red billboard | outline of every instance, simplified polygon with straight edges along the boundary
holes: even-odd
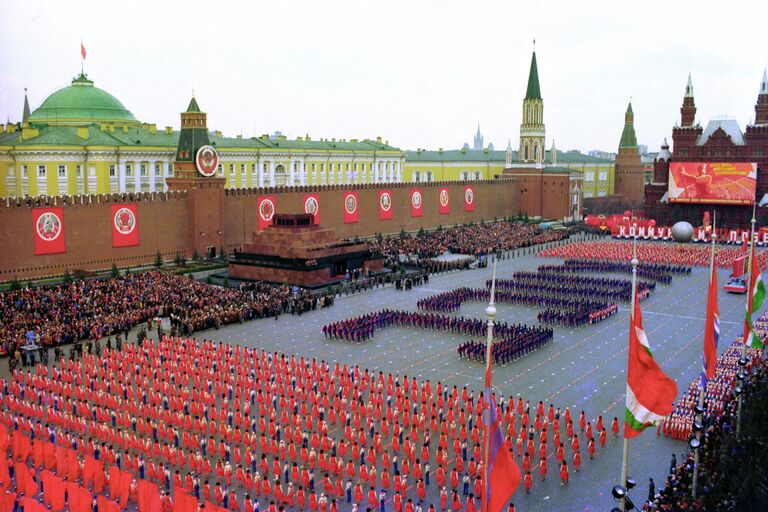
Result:
[[[670,162],[668,197],[670,202],[737,204],[753,204],[755,200],[757,163],[725,162],[718,163],[708,162]]]

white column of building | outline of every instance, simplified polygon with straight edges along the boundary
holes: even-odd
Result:
[[[141,192],[141,160],[136,160],[133,167],[134,173],[134,192]]]
[[[275,185],[275,170],[274,161],[270,160],[268,163],[269,171],[269,186],[274,187]]]
[[[126,161],[118,159],[118,193],[126,193]]]
[[[162,186],[164,193],[168,189],[166,180],[169,176],[170,166],[170,161],[168,160],[163,160],[162,165],[162,171],[163,175],[162,179],[163,187]]]
[[[304,159],[298,161],[299,178],[300,186],[304,186],[306,181],[305,178],[306,172],[306,165]]]
[[[396,181],[399,183],[403,182],[402,181],[402,162],[398,161],[397,160],[395,164],[396,168]]]
[[[155,192],[156,169],[156,165],[157,161],[155,160],[149,160],[149,192]]]
[[[258,160],[257,165],[258,187],[261,188],[264,186],[264,171],[263,167],[265,163],[265,161]]]

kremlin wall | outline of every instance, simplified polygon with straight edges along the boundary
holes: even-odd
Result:
[[[177,254],[191,258],[196,249],[201,257],[210,245],[219,253],[222,246],[228,253],[238,249],[258,231],[257,198],[270,194],[276,198],[276,213],[303,213],[304,194],[317,193],[320,209],[320,226],[334,228],[339,238],[367,237],[378,233],[387,234],[453,225],[518,215],[516,180],[474,181],[474,212],[463,208],[464,184],[460,182],[438,182],[417,184],[423,197],[423,213],[421,217],[411,217],[410,194],[414,184],[361,185],[357,187],[337,186],[316,186],[218,190],[221,196],[220,234],[193,232],[193,197],[199,190],[146,193],[37,198],[11,198],[0,202],[0,238],[13,243],[6,244],[0,252],[0,281],[62,275],[63,271],[109,269],[113,263],[120,267],[152,264],[158,252],[169,261]],[[47,207],[61,208],[65,253],[36,255],[33,209]],[[117,204],[135,204],[139,245],[123,247],[113,245],[113,218],[111,207]],[[351,190],[358,192],[359,218],[357,223],[344,223],[343,193]],[[379,192],[385,189],[392,193],[392,219],[379,220]],[[438,195],[441,188],[447,188],[450,195],[450,213],[440,215]],[[215,211],[204,211],[204,215],[218,216]],[[217,241],[207,245],[206,239]]]

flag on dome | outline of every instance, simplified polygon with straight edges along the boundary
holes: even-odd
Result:
[[[81,53],[82,59],[85,59],[86,57],[86,50],[81,40]]]
[[[635,290],[634,305],[634,310],[630,320],[629,355],[627,381],[624,438],[632,438],[638,435],[646,428],[661,420],[665,416],[673,411],[673,404],[678,390],[675,381],[666,375],[658,365],[653,357],[647,337],[643,327],[638,295]]]
[[[766,293],[765,283],[762,280],[753,243],[751,253],[750,286],[748,292],[749,294],[746,306],[744,330],[744,334],[743,338],[746,345],[752,348],[764,348],[764,343],[760,336],[755,330],[752,319],[753,313],[759,310],[762,306]]]

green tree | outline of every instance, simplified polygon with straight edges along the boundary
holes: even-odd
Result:
[[[184,264],[184,259],[179,252],[176,252],[174,259],[174,262],[176,266],[180,266]]]
[[[211,275],[208,275],[205,280],[206,284],[211,285],[213,284],[213,279]]]
[[[156,254],[154,262],[154,266],[159,268],[160,267],[163,265],[163,258],[159,250]]]
[[[20,290],[21,288],[21,284],[18,280],[18,279],[14,277],[10,283],[10,290],[13,291]]]
[[[228,277],[225,277],[223,281],[223,285],[225,288],[229,288],[229,281]]]
[[[119,276],[119,270],[116,264],[114,263],[113,262],[110,273],[111,277],[115,278]]]
[[[73,280],[72,276],[67,269],[65,271],[62,277],[62,283],[66,285],[70,284]]]
[[[192,257],[193,261],[199,261],[200,258],[199,255],[198,251],[195,249]]]

